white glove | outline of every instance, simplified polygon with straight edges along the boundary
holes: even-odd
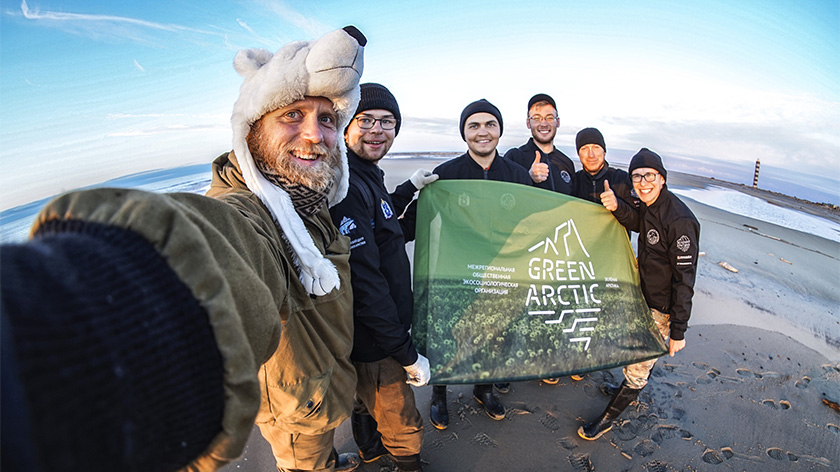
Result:
[[[418,353],[418,358],[416,362],[409,366],[404,366],[408,376],[408,380],[405,382],[411,385],[419,387],[428,384],[431,375],[429,362],[427,358]]]
[[[429,171],[422,169],[420,169],[413,173],[409,180],[419,191],[427,185],[437,180],[439,176]]]

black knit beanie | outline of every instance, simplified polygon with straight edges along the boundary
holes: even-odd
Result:
[[[640,168],[652,168],[658,171],[662,175],[663,179],[667,179],[667,173],[664,167],[660,156],[654,152],[646,148],[643,148],[635,154],[630,162],[628,171],[630,174],[634,170]]]
[[[598,129],[589,127],[591,128],[585,128],[579,131],[576,136],[576,148],[579,153],[580,148],[588,144],[596,144],[602,147],[602,148],[606,153],[606,147],[603,135],[601,133]]]
[[[529,100],[528,105],[528,112],[534,104],[543,101],[549,102],[548,103],[557,110],[556,104],[553,98],[545,93],[540,93],[535,95]]]
[[[466,141],[464,130],[464,127],[467,119],[472,115],[477,113],[484,112],[494,115],[498,119],[500,130],[500,137],[503,131],[503,122],[501,113],[497,107],[485,99],[480,99],[469,104],[462,112],[460,118],[460,132],[463,140]]]
[[[353,116],[355,116],[364,111],[375,109],[381,109],[389,111],[393,114],[397,122],[395,129],[395,136],[398,135],[401,123],[401,116],[398,104],[392,93],[385,87],[376,83],[365,83],[360,85],[361,96],[359,104]]]

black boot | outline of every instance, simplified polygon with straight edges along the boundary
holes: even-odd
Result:
[[[623,384],[623,383],[618,385],[608,382],[600,384],[599,389],[603,395],[607,396],[612,398],[615,397]]]
[[[495,420],[504,420],[505,412],[504,406],[499,401],[493,392],[493,386],[490,384],[480,384],[474,386],[474,391],[473,391],[475,399],[483,406],[486,413]]]
[[[434,385],[432,395],[430,409],[430,421],[434,427],[440,430],[446,429],[449,423],[449,419],[447,407],[446,392],[446,385]]]
[[[351,472],[357,469],[361,463],[361,461],[358,455],[354,453],[346,453],[338,454],[336,450],[333,448],[332,454],[335,459],[335,472]]]
[[[406,456],[391,456],[394,460],[397,466],[399,471],[404,472],[415,472],[422,471],[422,466],[420,460],[419,453],[414,455]]]
[[[368,463],[375,461],[381,457],[389,453],[382,443],[381,439],[381,435],[377,430],[377,423],[370,414],[365,413],[361,414],[353,411],[351,415],[351,424],[353,436],[356,443],[359,448],[359,456],[363,462]]]
[[[578,432],[579,436],[586,440],[596,440],[612,428],[613,422],[629,404],[637,398],[641,389],[632,389],[623,382],[615,396],[614,396],[605,410],[599,418],[583,426],[579,427]]]

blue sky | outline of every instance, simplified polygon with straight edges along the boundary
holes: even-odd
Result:
[[[558,103],[561,124],[556,144],[574,158],[574,134],[583,127],[596,126],[605,134],[609,158],[647,146],[668,158],[685,158],[697,174],[716,175],[715,162],[729,163],[747,170],[742,182],[751,182],[751,170],[756,158],[779,175],[791,175],[836,196],[840,187],[840,5],[837,1],[575,2],[381,2],[283,1],[124,2],[47,0],[3,0],[0,8],[0,155],[5,171],[0,177],[0,211],[69,189],[144,170],[207,162],[230,148],[229,117],[241,80],[231,65],[236,50],[258,46],[274,51],[290,40],[312,39],[349,23],[358,26],[369,39],[363,80],[384,83],[399,100],[405,123],[392,151],[463,151],[456,118],[467,103],[484,97],[500,107],[506,121],[501,150],[523,143],[528,137],[524,124],[527,99],[536,92],[550,93]]]

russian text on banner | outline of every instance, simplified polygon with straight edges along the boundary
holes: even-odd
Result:
[[[420,192],[414,258],[414,289],[415,307],[413,335],[418,350],[431,360],[432,383],[484,383],[554,377],[615,367],[661,356],[667,351],[642,296],[635,259],[626,231],[603,206],[530,186],[485,180],[449,180],[436,182]]]

